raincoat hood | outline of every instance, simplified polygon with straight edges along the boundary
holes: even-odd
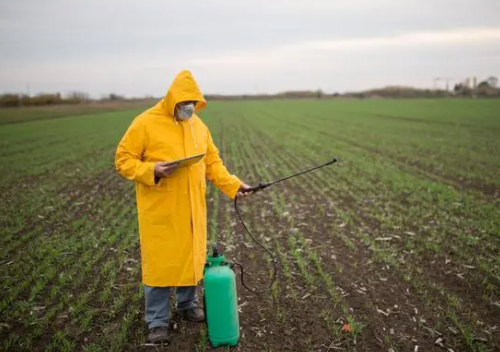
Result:
[[[182,70],[176,77],[172,83],[165,97],[162,101],[162,106],[169,116],[174,116],[175,106],[179,103],[185,101],[197,101],[195,112],[197,112],[206,106],[207,103],[202,94],[197,83],[189,70]]]

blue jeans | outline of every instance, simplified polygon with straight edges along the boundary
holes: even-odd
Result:
[[[168,327],[170,316],[170,295],[171,289],[176,289],[177,310],[184,310],[197,307],[196,298],[196,286],[170,287],[151,287],[144,284],[145,296],[145,319],[149,329],[157,327]]]

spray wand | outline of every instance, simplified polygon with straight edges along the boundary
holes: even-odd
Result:
[[[252,240],[260,247],[268,253],[272,260],[273,266],[273,272],[269,284],[264,288],[260,290],[252,289],[246,285],[244,277],[245,275],[243,266],[238,263],[233,263],[231,267],[238,266],[241,270],[241,282],[244,288],[253,293],[263,293],[270,289],[276,280],[277,272],[277,264],[278,262],[274,254],[267,248],[254,238],[247,226],[242,218],[238,205],[238,196],[236,196],[234,200],[234,205],[236,213],[245,230]],[[273,185],[289,179],[333,164],[340,160],[337,158],[333,158],[333,159],[323,164],[306,169],[299,172],[268,183],[260,183],[256,186],[240,190],[243,193],[255,193],[265,189]]]

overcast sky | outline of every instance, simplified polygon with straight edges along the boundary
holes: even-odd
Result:
[[[158,0],[0,0],[0,92],[12,91],[25,92],[29,83],[30,93],[80,90],[96,96],[111,92],[129,96],[164,95],[176,73],[183,69],[190,69],[205,93],[236,94],[240,93],[277,92],[287,90],[322,89],[327,92],[356,90],[389,85],[409,85],[432,88],[434,77],[450,77],[454,78],[500,76],[500,0],[191,0],[176,1]]]

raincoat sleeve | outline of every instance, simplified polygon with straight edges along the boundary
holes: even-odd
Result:
[[[218,188],[225,194],[233,200],[242,184],[242,182],[235,176],[230,174],[224,165],[217,148],[213,142],[210,132],[208,134],[207,151],[205,159],[206,169],[206,177]]]
[[[146,136],[145,129],[142,123],[137,118],[131,125],[119,143],[116,151],[115,160],[115,166],[117,171],[125,178],[151,186],[155,185],[154,167],[156,163],[142,161],[142,156],[144,152]]]

